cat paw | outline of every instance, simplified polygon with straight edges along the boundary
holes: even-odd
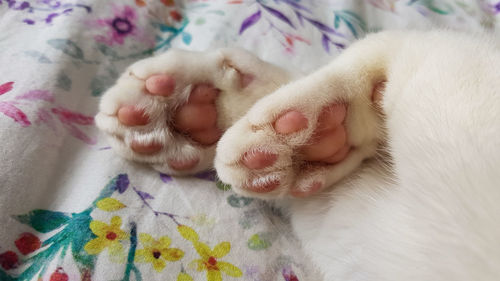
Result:
[[[363,160],[375,155],[379,140],[382,136],[380,124],[381,118],[373,103],[380,98],[381,84],[357,89],[361,92],[353,94],[349,85],[342,85],[342,79],[336,79],[329,74],[319,73],[304,78],[286,85],[274,93],[263,98],[254,105],[246,115],[228,130],[219,141],[215,163],[219,178],[232,186],[235,191],[244,195],[267,199],[290,195],[296,197],[308,196],[334,184],[357,168]]]
[[[247,52],[239,49],[223,49],[206,53],[172,50],[159,56],[142,60],[130,66],[113,87],[103,95],[100,105],[100,111],[95,118],[97,126],[108,136],[111,145],[115,151],[126,159],[149,164],[158,171],[175,175],[192,174],[212,167],[215,150],[215,145],[225,130],[238,119],[262,96],[274,90],[289,79],[288,73],[259,59]]]

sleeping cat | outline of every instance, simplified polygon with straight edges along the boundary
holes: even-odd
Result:
[[[500,276],[500,63],[500,50],[494,38],[483,35],[468,35],[447,31],[391,31],[370,35],[354,44],[331,63],[311,74],[301,77],[262,61],[249,53],[238,49],[226,49],[205,53],[198,53],[174,50],[133,64],[103,98],[96,120],[98,126],[109,135],[113,147],[125,158],[150,164],[156,170],[172,174],[187,175],[215,166],[220,179],[230,184],[237,193],[267,199],[277,199],[288,209],[295,232],[327,280],[498,280]]]

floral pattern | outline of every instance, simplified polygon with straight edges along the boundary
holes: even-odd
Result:
[[[103,222],[95,220],[90,222],[89,228],[91,229],[92,233],[96,235],[97,237],[85,244],[84,249],[88,254],[93,255],[98,254],[108,247],[111,255],[118,255],[123,250],[122,245],[120,241],[128,238],[128,236],[120,227],[122,223],[122,219],[118,216],[111,217],[111,222],[109,225]]]
[[[136,250],[136,262],[144,262],[151,263],[156,271],[161,272],[166,266],[166,261],[174,262],[180,260],[184,256],[184,252],[177,248],[170,248],[171,240],[168,236],[163,236],[156,240],[150,235],[146,233],[139,234],[139,241],[144,245],[144,249]]]
[[[209,246],[201,242],[197,242],[194,247],[202,259],[193,260],[192,264],[195,265],[198,271],[207,271],[207,280],[212,281],[217,281],[222,280],[222,272],[230,276],[237,277],[241,277],[242,273],[240,269],[228,262],[220,261],[230,250],[230,244],[227,242],[223,242],[217,245],[211,250]]]
[[[143,40],[152,45],[153,41],[152,38],[147,36],[137,25],[137,12],[130,6],[125,5],[124,7],[114,6],[112,8],[114,16],[110,18],[99,19],[93,22],[95,27],[107,29],[107,35],[98,35],[94,36],[96,41],[111,46],[116,44],[123,45],[127,38],[139,40]]]
[[[150,233],[143,233],[137,234],[137,222],[131,221],[127,232],[123,227],[123,219],[119,216],[113,215],[108,223],[90,218],[92,213],[99,210],[109,213],[114,213],[128,207],[120,201],[110,196],[115,193],[122,194],[130,189],[130,181],[128,175],[120,174],[109,182],[89,207],[80,213],[67,214],[48,210],[34,210],[26,214],[16,216],[17,221],[32,227],[32,229],[40,233],[48,233],[60,228],[57,233],[43,241],[36,235],[32,233],[22,233],[14,244],[23,255],[35,254],[29,259],[28,267],[17,276],[12,276],[0,270],[0,277],[22,280],[30,280],[34,277],[42,277],[50,260],[57,259],[56,254],[62,250],[61,259],[66,258],[66,251],[71,245],[72,253],[72,258],[82,269],[82,278],[92,273],[96,262],[96,256],[107,250],[114,262],[120,262],[119,258],[123,256],[124,244],[129,241],[128,257],[126,262],[126,269],[124,275],[124,280],[129,280],[131,272],[135,273],[135,278],[140,280],[140,276],[137,272],[137,264],[149,263],[158,274],[167,267],[167,262],[173,263],[182,261],[186,251],[172,246],[172,239],[168,236],[164,235],[156,239]],[[174,218],[179,216],[163,212],[151,210],[155,215],[166,214],[177,227],[178,234],[190,243],[199,257],[188,263],[188,268],[192,268],[197,271],[206,271],[206,277],[208,281],[222,281],[222,273],[232,277],[240,277],[244,274],[239,268],[231,263],[220,260],[229,254],[231,247],[231,243],[226,241],[221,242],[212,249],[205,243],[201,242],[199,234],[192,228],[179,222]],[[12,270],[21,266],[19,256],[14,252],[10,250],[0,254],[0,266],[5,270]],[[144,204],[146,199],[155,199],[151,195],[132,186],[132,192],[138,195]],[[178,274],[178,280],[190,280],[191,276],[183,269]],[[60,275],[65,273],[63,268],[59,267],[52,274]],[[137,249],[138,243],[143,248]],[[45,245],[50,247],[41,249]]]
[[[0,117],[2,152],[0,175],[2,179],[0,202],[0,281],[44,280],[56,281],[79,280],[124,280],[231,281],[318,280],[312,266],[297,246],[286,217],[278,210],[258,200],[237,195],[212,172],[204,172],[187,179],[154,172],[117,158],[95,128],[93,117],[100,96],[129,64],[139,59],[161,53],[173,47],[200,50],[216,47],[237,45],[254,51],[266,59],[288,67],[314,69],[340,53],[355,40],[369,32],[403,25],[426,26],[435,23],[460,29],[465,26],[497,32],[500,15],[500,2],[496,0],[363,0],[352,6],[349,1],[263,0],[137,0],[111,1],[81,0],[0,0],[1,29],[0,36]]]
[[[63,1],[53,0],[26,1],[10,0],[0,0],[0,7],[5,6],[13,12],[22,14],[22,23],[29,25],[34,25],[38,23],[48,24],[52,24],[56,18],[72,15],[75,12],[82,12],[91,13],[92,9],[90,6],[79,3],[64,3]]]
[[[11,96],[7,97],[4,101],[0,101],[0,112],[11,119],[22,127],[29,127],[33,125],[40,126],[45,125],[54,132],[59,132],[61,127],[65,129],[69,134],[87,144],[92,145],[96,143],[96,139],[88,135],[78,127],[83,126],[90,126],[94,124],[93,117],[82,114],[68,109],[62,106],[58,105],[54,96],[50,91],[37,89],[29,91],[11,98]],[[14,88],[14,82],[8,82],[0,85],[0,95],[6,94]],[[32,119],[23,111],[21,106],[32,107],[36,107]]]
[[[242,273],[239,268],[230,263],[219,260],[224,257],[229,253],[231,246],[229,242],[222,242],[218,244],[212,249],[206,244],[199,241],[199,235],[194,230],[187,226],[183,225],[179,225],[178,230],[181,235],[187,240],[192,242],[194,247],[201,258],[193,260],[190,264],[193,267],[198,271],[206,271],[207,281],[218,281],[222,280],[222,272],[233,277],[241,277]]]

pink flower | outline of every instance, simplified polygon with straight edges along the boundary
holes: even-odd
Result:
[[[148,41],[152,42],[151,38],[145,38],[144,34],[141,29],[137,25],[137,19],[138,19],[136,11],[132,7],[128,6],[118,7],[113,5],[113,12],[114,16],[110,18],[100,19],[90,23],[91,26],[106,28],[108,31],[106,35],[97,35],[94,37],[96,41],[112,46],[116,44],[122,45],[127,37],[133,37],[141,41]]]

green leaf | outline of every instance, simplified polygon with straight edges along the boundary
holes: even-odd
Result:
[[[80,214],[75,215],[74,219],[70,225],[66,228],[71,232],[71,249],[73,257],[78,266],[81,271],[91,269],[89,270],[93,270],[95,263],[96,259],[96,255],[89,255],[83,248],[85,244],[96,237],[92,232],[89,227],[90,223],[93,219],[87,214]]]
[[[80,59],[80,60],[84,59],[84,55],[82,49],[77,46],[73,41],[66,39],[51,39],[47,41],[47,43],[54,48],[59,50],[68,55],[76,59]]]
[[[111,48],[103,44],[98,44],[97,47],[100,52],[107,56],[114,58],[119,58],[119,55]]]
[[[253,200],[252,198],[244,197],[235,195],[231,195],[227,198],[227,202],[233,207],[237,208],[241,208],[246,206],[250,204]]]
[[[342,14],[343,13],[350,16],[351,17],[357,20],[358,21],[363,22],[362,18],[357,14],[354,12],[347,10],[342,10]]]
[[[334,19],[334,28],[337,29],[339,28],[340,18],[339,16],[335,14]]]
[[[91,95],[96,97],[102,95],[107,88],[114,83],[114,79],[111,78],[106,76],[95,76],[91,82],[90,87],[92,93],[93,94]]]
[[[184,32],[182,34],[182,41],[187,45],[189,45],[191,43],[192,39],[192,38],[191,34]]]
[[[50,211],[46,210],[37,209],[28,213],[28,214],[16,216],[15,219],[22,223],[30,226],[37,231],[43,233],[47,233],[56,229],[69,222],[70,218],[66,213]]]
[[[67,91],[71,91],[72,81],[65,73],[60,73],[57,78],[57,82],[56,85],[57,87]]]
[[[343,12],[346,16],[345,17],[349,19],[349,21],[354,23],[358,25],[360,29],[364,32],[366,32],[366,24],[365,22],[360,16],[353,12],[347,10],[343,10]]]
[[[205,18],[198,18],[195,22],[196,25],[201,25],[205,23],[206,22]]]
[[[439,14],[444,15],[449,14],[454,12],[453,7],[449,4],[442,1],[430,0],[419,0],[421,1],[416,1],[409,4],[418,3],[432,11]]]
[[[15,279],[7,274],[6,272],[1,269],[0,270],[0,280],[5,281],[14,281]]]
[[[356,29],[354,27],[349,21],[345,20],[344,21],[345,23],[351,32],[354,36],[356,38],[358,38],[358,35]]]
[[[357,37],[358,39],[358,29],[359,29],[364,32],[366,32],[366,25],[362,18],[360,16],[353,12],[346,10],[340,10],[342,11],[338,11],[334,12],[335,16],[335,26],[340,25],[340,22],[343,22],[347,27],[356,39]]]
[[[212,13],[220,16],[224,16],[225,14],[225,12],[221,10],[211,10],[213,11],[209,11],[209,13]]]
[[[238,222],[243,229],[248,229],[255,225],[259,223],[260,219],[261,219],[260,212],[258,209],[254,209],[246,211],[245,211],[241,216]]]
[[[24,52],[25,54],[34,58],[38,59],[38,62],[42,63],[46,63],[47,64],[52,63],[52,61],[42,53],[34,50],[29,50]]]
[[[216,187],[221,190],[223,191],[227,191],[231,190],[231,185],[223,183],[222,181],[218,180],[216,182]]]
[[[272,242],[276,239],[276,236],[269,232],[262,232],[252,235],[250,238],[247,242],[247,245],[249,249],[257,251],[262,250],[264,250],[272,246]]]

